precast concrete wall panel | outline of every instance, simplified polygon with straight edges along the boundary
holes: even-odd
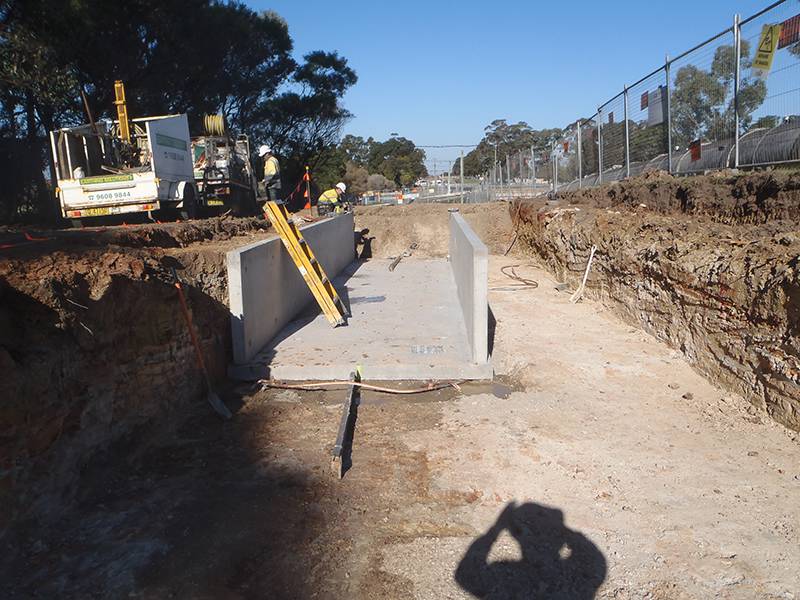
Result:
[[[450,216],[450,229],[449,244],[450,262],[457,289],[458,297],[465,324],[474,362],[478,364],[485,364],[488,360],[488,249],[478,237],[460,214],[453,212]]]
[[[314,298],[280,239],[276,237],[239,248],[226,253],[234,364],[246,364],[277,335],[279,331],[303,310]],[[355,260],[354,219],[352,214],[343,214],[302,228],[302,233],[328,276],[331,280]]]

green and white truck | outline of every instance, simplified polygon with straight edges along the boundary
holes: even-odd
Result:
[[[186,114],[131,119],[127,136],[121,136],[119,122],[103,121],[52,131],[50,137],[57,182],[56,192],[62,216],[77,225],[83,224],[86,218],[159,211],[180,211],[186,219],[197,217],[200,201],[195,182],[190,134]]]

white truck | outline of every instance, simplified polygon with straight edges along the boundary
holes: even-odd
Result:
[[[134,119],[130,121],[131,130],[128,143],[119,134],[119,122],[104,121],[52,131],[50,137],[57,182],[56,192],[63,217],[80,226],[84,218],[171,209],[181,210],[185,218],[197,217],[199,202],[194,177],[190,135],[186,114]]]

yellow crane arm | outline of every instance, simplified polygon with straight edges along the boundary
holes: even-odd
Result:
[[[114,103],[117,108],[117,113],[119,124],[119,131],[121,139],[128,143],[131,141],[128,117],[124,85],[122,81],[118,80],[114,83],[115,99]]]

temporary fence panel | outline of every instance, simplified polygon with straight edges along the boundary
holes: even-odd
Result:
[[[558,140],[554,152],[558,167],[558,190],[569,191],[579,188],[579,157],[578,146],[578,122],[567,128],[564,136]]]
[[[731,166],[735,141],[735,112],[734,93],[736,74],[736,61],[734,31],[733,26],[703,44],[670,62],[670,83],[669,112],[672,145],[675,152],[672,167],[673,172],[681,174],[694,173]]]
[[[625,121],[624,117],[625,109],[624,91],[598,109],[601,142],[600,155],[602,170],[602,178],[603,182],[615,181],[623,178],[625,173],[626,158],[625,143]]]
[[[753,166],[800,161],[800,2],[785,2],[741,22],[741,77],[739,89],[739,119],[740,123],[739,166]]]
[[[667,159],[668,146],[667,129],[667,92],[666,69],[662,68],[628,88],[628,129],[630,164],[630,176],[635,176],[647,171],[658,169],[668,170]]]
[[[586,119],[581,119],[580,136],[581,140],[580,144],[581,164],[581,187],[590,187],[598,183],[599,175],[599,145],[598,114],[595,114]]]

